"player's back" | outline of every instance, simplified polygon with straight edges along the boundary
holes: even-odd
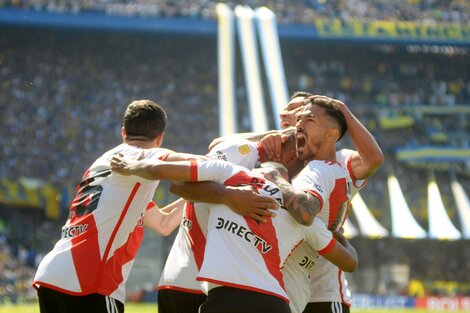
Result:
[[[135,176],[121,176],[111,172],[109,165],[112,156],[121,153],[137,157],[142,155],[143,149],[125,144],[121,144],[105,153],[93,163],[83,176],[81,181],[76,190],[76,194],[71,205],[68,219],[62,230],[60,239],[56,244],[51,252],[46,255],[39,266],[33,284],[43,285],[73,294],[80,295],[96,292],[107,295],[111,294],[120,301],[124,303],[124,285],[129,272],[121,270],[124,265],[131,264],[139,248],[141,232],[133,231],[138,227],[142,227],[142,217],[147,206],[150,201],[159,182],[146,180]],[[143,158],[165,158],[168,153],[167,149],[148,149]]]

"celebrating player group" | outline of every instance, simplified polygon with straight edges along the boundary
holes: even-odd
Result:
[[[39,304],[41,313],[96,312],[123,313],[125,300],[125,285],[143,236],[143,226],[166,235],[178,227],[178,232],[168,257],[158,285],[158,313],[225,313],[350,312],[351,296],[344,273],[354,271],[358,265],[358,257],[354,248],[342,234],[342,227],[348,214],[351,198],[366,184],[367,180],[383,163],[383,154],[374,138],[343,102],[327,97],[296,91],[279,116],[282,129],[261,133],[236,134],[214,139],[205,155],[178,152],[162,148],[167,117],[164,108],[150,100],[137,100],[128,105],[123,118],[122,133],[123,143],[106,152],[94,162],[84,174],[79,185],[60,239],[39,265],[33,284],[38,291]],[[158,208],[152,199],[160,180],[171,180],[170,191],[182,198],[164,208]],[[336,144],[347,132],[355,148],[336,150]]]

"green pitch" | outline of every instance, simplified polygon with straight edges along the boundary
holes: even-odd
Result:
[[[352,309],[351,312],[354,313],[446,313],[451,311],[441,311],[435,310],[434,311],[422,309],[393,310],[383,309]],[[30,304],[26,305],[0,305],[0,313],[39,313],[39,309],[37,304]],[[157,308],[156,304],[141,304],[127,303],[125,309],[125,313],[157,313]],[[453,311],[451,313],[464,313],[464,311]]]

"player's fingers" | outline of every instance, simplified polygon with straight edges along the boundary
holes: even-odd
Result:
[[[270,209],[274,209],[272,210],[278,209],[279,206],[277,202],[276,202],[272,199],[268,197],[262,197],[264,198],[257,199],[257,203],[256,201],[257,207],[261,208]]]
[[[261,216],[260,216],[256,214],[250,214],[249,217],[260,223],[265,223],[263,224],[267,223],[267,220]]]
[[[253,213],[260,216],[275,217],[276,215],[275,213],[270,211],[271,210],[263,209],[255,209]]]
[[[260,144],[262,148],[265,152],[269,158],[272,158],[273,150],[271,146],[270,140],[269,137],[264,137],[260,142]]]

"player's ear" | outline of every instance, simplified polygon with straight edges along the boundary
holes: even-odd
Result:
[[[158,147],[160,147],[162,145],[164,136],[165,134],[165,132],[163,132],[159,135],[158,135],[156,139]]]
[[[121,135],[124,141],[125,141],[126,137],[126,132],[124,127],[122,127],[121,130]]]
[[[339,138],[340,134],[340,131],[338,127],[332,127],[330,128],[329,128],[326,134],[326,138],[330,141],[332,141],[336,143]]]

